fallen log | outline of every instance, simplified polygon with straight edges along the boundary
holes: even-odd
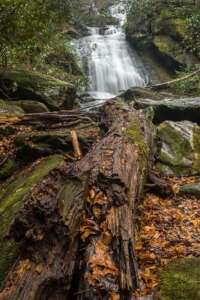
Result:
[[[156,194],[160,196],[165,197],[173,196],[174,194],[174,190],[173,185],[169,183],[166,179],[161,178],[161,176],[160,176],[154,172],[150,171],[148,175],[148,182],[145,186],[146,189],[148,193],[151,193]]]
[[[137,263],[134,251],[134,219],[135,203],[139,201],[145,178],[151,163],[151,155],[153,147],[154,131],[149,120],[144,113],[135,110],[121,103],[109,103],[102,108],[100,124],[102,132],[102,139],[95,144],[87,155],[79,161],[61,167],[54,171],[35,187],[25,201],[25,205],[15,219],[10,230],[9,237],[21,243],[21,255],[7,277],[2,291],[0,295],[0,300],[40,300],[44,299],[53,300],[75,299],[79,300],[88,299],[125,299],[131,299],[133,293],[138,287]]]
[[[177,83],[180,82],[187,80],[198,74],[200,74],[200,69],[197,70],[185,76],[169,81],[162,83],[157,84],[149,86],[148,88],[153,89],[151,90],[159,91],[163,89],[165,89],[171,86],[172,85]]]
[[[28,114],[17,116],[8,115],[4,114],[0,115],[0,125],[6,124],[5,125],[11,124],[16,125],[36,125],[38,124],[51,127],[53,125],[55,126],[57,123],[57,127],[62,127],[64,123],[66,127],[71,127],[75,126],[79,124],[87,124],[91,125],[94,124],[95,126],[97,119],[98,115],[90,112],[86,112],[79,110],[75,110],[50,112],[38,113]]]

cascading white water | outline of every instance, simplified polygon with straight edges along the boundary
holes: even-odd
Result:
[[[79,51],[82,61],[85,65],[87,74],[89,79],[88,93],[94,98],[101,99],[111,98],[117,95],[122,91],[134,86],[143,86],[146,84],[145,69],[141,61],[135,52],[130,47],[125,37],[125,33],[123,32],[122,27],[126,20],[126,13],[123,4],[119,4],[114,6],[110,7],[110,14],[119,20],[119,26],[107,26],[104,28],[88,28],[90,35],[82,38],[76,41],[76,46]]]

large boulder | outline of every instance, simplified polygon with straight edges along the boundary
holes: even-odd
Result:
[[[143,87],[132,87],[127,90],[123,92],[118,96],[126,101],[132,101],[138,99],[148,99],[161,100],[167,97],[172,96],[171,94],[164,92],[157,92],[147,88]]]
[[[17,106],[21,108],[25,113],[38,113],[49,112],[49,110],[45,104],[37,101],[25,100],[19,100],[17,101],[7,101],[7,103],[13,106]]]
[[[200,258],[186,258],[184,259],[178,259],[170,264],[168,266],[161,274],[160,293],[160,300],[200,300]]]
[[[75,88],[72,84],[55,78],[51,76],[35,72],[24,70],[9,70],[0,74],[0,89],[1,87],[0,95],[3,99],[6,93],[11,99],[26,100],[32,100],[41,102],[45,104],[48,108],[52,110],[56,110],[61,107],[66,108],[72,108],[74,104],[74,100],[76,96],[76,92]]]
[[[196,98],[188,97],[190,98],[185,98],[181,97],[183,98],[169,98],[158,101],[159,100],[151,100],[156,98],[140,99],[136,99],[134,102],[134,106],[138,109],[143,109],[149,107],[153,107],[155,115],[154,118],[154,122],[156,123],[160,123],[166,120],[178,121],[185,120],[193,121],[198,123],[200,119],[200,97],[194,97]]]
[[[187,121],[177,122],[167,121],[158,126],[158,134],[160,139],[161,145],[158,162],[157,162],[156,166],[159,171],[165,175],[178,175],[176,176],[185,175],[195,175],[200,174],[200,128],[197,124]]]

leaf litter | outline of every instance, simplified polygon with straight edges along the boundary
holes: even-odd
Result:
[[[140,283],[140,288],[136,291],[135,296],[139,297],[151,294],[156,291],[159,283],[159,274],[161,270],[173,260],[184,257],[195,256],[195,257],[200,256],[200,200],[199,200],[192,196],[182,196],[174,195],[173,197],[163,198],[153,194],[147,194],[142,204],[138,206],[136,216],[137,214],[137,227],[135,239],[136,240],[135,247],[136,256],[138,260],[139,275]],[[195,177],[189,178],[174,178],[170,179],[171,183],[179,186],[186,183],[195,182]]]

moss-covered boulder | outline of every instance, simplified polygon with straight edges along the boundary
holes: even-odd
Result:
[[[1,99],[0,100],[0,114],[13,115],[22,115],[24,114],[24,110],[19,106],[17,104],[13,104],[7,101],[5,101]]]
[[[3,93],[0,92],[0,96],[4,97],[3,96],[6,92],[10,98],[21,100],[27,100],[27,99],[41,102],[45,104],[48,108],[52,110],[56,110],[61,107],[66,108],[72,108],[74,104],[73,102],[75,98],[76,92],[75,88],[72,84],[41,73],[24,70],[9,70],[0,74],[0,86]]]
[[[166,66],[172,70],[177,69],[180,65],[180,67],[185,65],[186,58],[186,54],[185,52],[179,43],[174,40],[169,36],[163,35],[158,35],[154,37],[153,41],[152,41],[155,48],[156,54],[161,58],[159,59],[164,59],[163,62]]]
[[[200,126],[194,123],[188,121],[176,122],[167,121],[158,126],[158,133],[161,143],[161,148],[158,161],[156,165],[157,169],[165,175],[195,175],[200,174]]]
[[[13,106],[13,105],[16,106],[20,107],[25,113],[38,113],[49,112],[49,110],[45,104],[38,101],[24,100],[20,100],[18,101],[7,101],[7,103],[8,103]]]
[[[154,109],[155,116],[154,117],[154,122],[156,123],[160,123],[166,120],[179,121],[184,120],[188,120],[194,122],[199,122],[200,118],[200,97],[187,97],[189,98],[184,97],[176,98],[174,96],[170,98],[163,98],[165,99],[159,101],[155,98],[151,97],[144,99],[135,99],[134,102],[134,106],[138,109],[142,109],[146,108],[151,107]]]
[[[124,92],[121,93],[118,97],[127,101],[132,101],[138,99],[148,99],[161,100],[167,97],[168,96],[172,96],[168,93],[164,92],[157,92],[147,88],[143,87],[132,87],[130,88]]]
[[[183,259],[179,259],[173,262],[161,273],[160,294],[160,300],[200,300],[200,258],[187,258]]]
[[[193,64],[198,64],[199,51],[198,35],[199,30],[198,13],[197,15],[198,8],[189,1],[183,1],[180,5],[180,2],[176,1],[155,1],[154,6],[152,1],[142,1],[141,6],[138,1],[132,1],[132,5],[131,12],[128,16],[127,29],[127,33],[128,39],[132,42],[135,47],[142,49],[147,49],[152,52],[159,62],[175,73],[176,70],[184,66],[190,66]],[[134,12],[138,10],[138,14]]]
[[[0,195],[0,217],[1,215],[0,229],[0,286],[4,279],[7,272],[14,261],[18,253],[18,245],[14,241],[10,240],[6,240],[5,237],[9,230],[11,224],[18,212],[22,206],[24,197],[28,194],[32,187],[51,171],[53,169],[59,166],[64,160],[63,156],[59,155],[53,155],[43,160],[39,163],[34,165],[33,167],[21,172],[16,179],[8,183],[1,188]]]

